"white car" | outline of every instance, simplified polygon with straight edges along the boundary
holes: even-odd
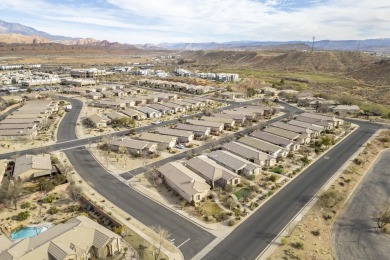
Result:
[[[180,144],[177,144],[175,147],[179,149],[184,149],[185,148],[184,145]]]
[[[154,125],[157,125],[163,123],[160,121],[156,121],[151,123]]]

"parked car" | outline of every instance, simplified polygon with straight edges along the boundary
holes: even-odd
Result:
[[[185,148],[184,145],[180,144],[177,144],[175,147],[179,149],[184,149]]]
[[[156,121],[151,123],[154,125],[157,125],[163,123],[160,121]]]

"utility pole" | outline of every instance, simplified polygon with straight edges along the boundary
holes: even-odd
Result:
[[[312,44],[312,51],[311,49],[312,53],[314,50],[314,46],[315,36],[313,36],[312,39],[313,39]]]

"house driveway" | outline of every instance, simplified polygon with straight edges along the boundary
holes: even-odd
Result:
[[[389,259],[390,255],[390,236],[386,236],[380,233],[376,229],[376,223],[375,214],[380,207],[386,200],[390,201],[390,149],[381,154],[364,178],[352,196],[348,205],[335,222],[332,232],[332,241],[335,252],[336,259],[371,259],[375,260],[384,259]]]

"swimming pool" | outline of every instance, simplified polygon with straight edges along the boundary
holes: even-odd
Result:
[[[10,238],[10,239],[15,240],[16,240],[33,237],[47,230],[49,228],[45,227],[23,227],[21,228],[16,230],[11,233]]]

